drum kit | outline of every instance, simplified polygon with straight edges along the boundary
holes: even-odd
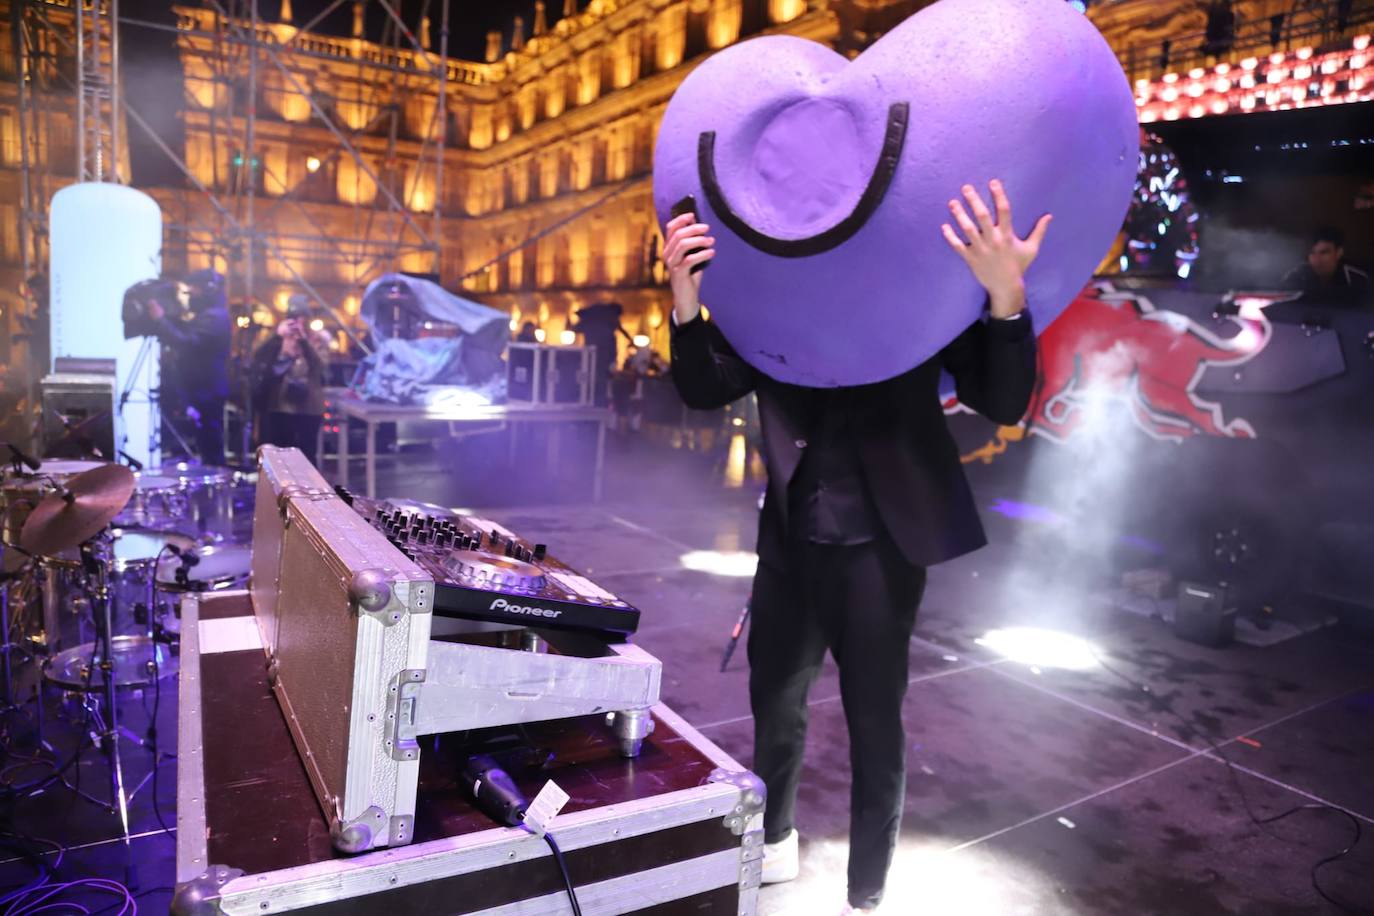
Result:
[[[119,747],[121,738],[150,746],[120,725],[117,703],[121,694],[154,687],[177,671],[180,598],[187,594],[246,586],[250,568],[251,548],[235,540],[235,522],[251,515],[238,508],[247,478],[233,470],[178,463],[138,474],[121,465],[96,461],[48,459],[40,463],[29,459],[0,476],[0,686],[0,716],[24,710],[28,701],[17,698],[26,691],[37,706],[37,740],[43,744],[43,694],[53,688],[86,712],[85,726],[109,762],[109,801],[78,793],[119,816],[126,839],[129,835],[128,803],[144,786],[126,792]]]

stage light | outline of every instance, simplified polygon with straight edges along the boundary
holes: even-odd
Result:
[[[643,348],[650,345],[650,339],[647,335],[639,334],[634,336],[632,341],[634,345],[639,348]]]
[[[250,316],[242,315],[236,318],[236,324],[240,329],[245,329],[251,326],[252,322]]]
[[[541,343],[545,342],[547,334],[543,328],[537,328],[535,331],[535,338],[537,342]]]
[[[306,160],[306,167],[309,173],[316,173],[320,168],[322,164],[320,158],[313,156],[309,156]]]
[[[1058,631],[1029,627],[1009,627],[990,631],[975,642],[997,652],[1010,660],[1038,668],[1051,668],[1082,671],[1098,667],[1098,652],[1091,644],[1079,637]]]
[[[324,330],[325,324],[323,320],[317,317],[310,322],[310,330],[318,332]]]
[[[566,346],[574,344],[576,340],[576,334],[574,331],[565,329],[560,333],[560,343]]]
[[[757,569],[758,557],[753,552],[737,551],[694,550],[682,555],[679,561],[684,568],[726,577],[752,577]]]

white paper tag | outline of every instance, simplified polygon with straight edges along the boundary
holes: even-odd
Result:
[[[547,832],[549,824],[563,808],[569,799],[569,795],[551,780],[543,787],[529,806],[524,816],[524,824],[541,837]]]

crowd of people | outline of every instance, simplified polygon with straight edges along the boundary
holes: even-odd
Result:
[[[248,406],[252,422],[251,444],[296,447],[313,460],[317,457],[318,439],[325,412],[330,363],[340,358],[305,294],[292,296],[275,326],[263,327],[250,323],[236,342],[222,274],[204,269],[176,281],[160,280],[138,285],[147,321],[139,330],[156,338],[162,344],[161,412],[166,426],[163,449],[211,465],[225,464],[225,406],[232,399]],[[642,413],[643,380],[667,375],[668,363],[651,346],[630,336],[621,322],[622,307],[612,302],[580,308],[569,325],[583,345],[595,348],[592,395],[597,406],[611,405],[624,416]],[[535,324],[526,321],[513,340],[532,343],[539,341]],[[619,337],[627,341],[627,355],[617,366]]]

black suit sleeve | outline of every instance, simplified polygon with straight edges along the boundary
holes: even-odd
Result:
[[[954,377],[958,397],[961,402],[994,422],[1004,425],[1014,425],[1022,419],[1029,405],[1036,379],[1036,342],[1029,313],[1023,313],[1021,317],[1011,320],[977,321],[940,353],[941,364]]]
[[[722,407],[752,392],[757,382],[757,371],[735,352],[715,325],[703,316],[699,316],[680,326],[674,325],[671,338],[671,375],[676,388],[687,406],[698,409],[713,409]]]
[[[207,310],[197,314],[189,321],[174,320],[165,316],[154,321],[158,338],[163,344],[181,348],[187,351],[214,351],[222,341],[227,341],[229,334],[227,312],[220,310]]]

